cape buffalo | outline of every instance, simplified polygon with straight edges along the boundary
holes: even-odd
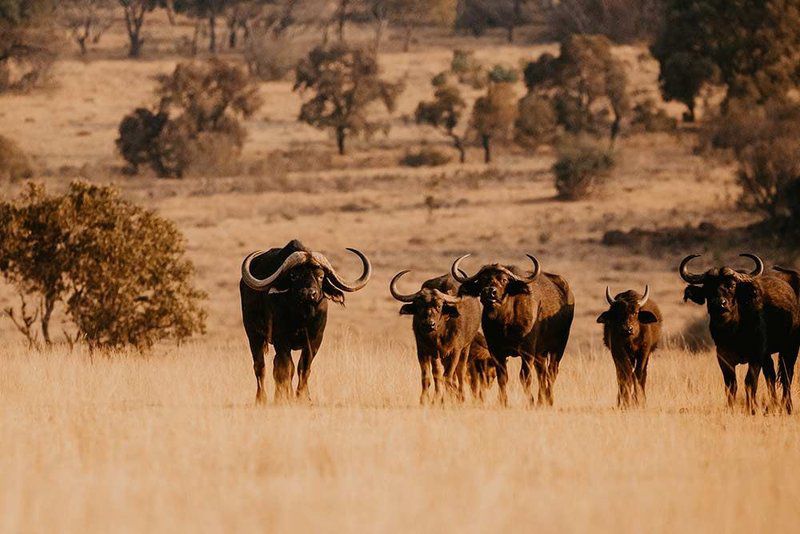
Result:
[[[278,402],[290,399],[294,367],[291,351],[299,350],[297,397],[309,400],[308,381],[312,362],[322,342],[327,319],[327,299],[344,304],[344,292],[354,292],[363,288],[371,278],[372,268],[367,256],[355,249],[346,249],[359,257],[363,265],[363,274],[354,282],[344,282],[324,255],[310,250],[297,240],[293,240],[284,247],[254,252],[245,259],[242,266],[240,288],[244,325],[254,362],[254,369],[257,382],[256,402],[264,401],[264,357],[267,343],[275,348],[273,375],[275,382],[275,397]]]
[[[747,410],[755,413],[757,383],[760,372],[763,368],[772,402],[776,402],[775,373],[771,355],[779,352],[779,370],[783,393],[783,405],[788,413],[792,411],[791,384],[800,341],[798,334],[800,319],[797,296],[789,282],[777,276],[764,275],[764,262],[754,254],[740,254],[756,263],[755,269],[749,273],[738,271],[728,267],[710,269],[701,275],[688,272],[688,263],[700,255],[692,254],[680,263],[679,274],[689,284],[684,293],[684,300],[690,300],[701,305],[706,303],[710,321],[710,331],[716,346],[718,360],[724,379],[729,407],[733,405],[737,390],[735,365],[748,364],[748,370],[745,380]]]
[[[457,296],[458,287],[447,274],[424,282],[420,290],[411,294],[401,294],[397,289],[397,281],[410,271],[404,270],[395,275],[388,288],[395,299],[405,303],[400,309],[400,315],[413,315],[412,326],[416,342],[418,359],[420,365],[422,389],[420,404],[426,404],[430,399],[430,386],[432,373],[435,389],[435,402],[443,401],[443,389],[447,387],[456,392],[459,400],[463,402],[471,345],[477,336],[480,323],[480,305],[475,298]]]
[[[507,358],[518,356],[522,358],[520,377],[527,399],[533,404],[531,367],[535,368],[539,384],[538,402],[553,405],[552,390],[568,339],[574,313],[574,297],[567,282],[560,276],[549,273],[542,273],[539,263],[533,256],[528,255],[534,266],[533,272],[524,272],[516,267],[497,264],[485,265],[473,276],[464,276],[458,266],[469,254],[455,260],[451,268],[451,275],[462,284],[458,295],[479,296],[483,306],[482,326],[489,350],[495,363],[501,404],[507,405]]]
[[[619,407],[637,405],[645,400],[646,395],[645,391],[647,376],[647,369],[650,355],[657,347],[661,337],[662,316],[658,307],[650,297],[649,286],[646,286],[643,296],[632,290],[620,293],[612,298],[610,289],[606,286],[606,299],[610,308],[599,315],[597,322],[603,324],[603,338],[605,346],[610,350],[615,364],[618,383],[617,403]]]

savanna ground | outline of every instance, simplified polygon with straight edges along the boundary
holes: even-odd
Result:
[[[119,119],[135,106],[151,104],[156,74],[169,72],[179,58],[169,51],[173,30],[161,21],[151,28],[151,53],[139,61],[125,60],[120,35],[110,35],[88,63],[68,56],[56,66],[54,87],[30,94],[0,96],[0,131],[32,153],[46,183],[57,189],[73,176],[118,184],[129,197],[176,221],[186,236],[200,286],[210,294],[208,335],[180,347],[161,346],[151,354],[97,354],[57,347],[43,354],[28,351],[8,321],[1,322],[0,377],[0,528],[5,531],[443,531],[758,531],[794,528],[800,518],[800,431],[795,417],[751,415],[725,409],[721,376],[711,351],[689,353],[681,342],[682,333],[704,315],[704,309],[681,302],[683,286],[675,270],[683,249],[637,250],[600,244],[605,231],[675,227],[710,222],[724,230],[747,222],[735,208],[733,169],[695,157],[693,135],[629,135],[619,142],[620,163],[606,189],[594,200],[567,203],[556,200],[551,174],[552,152],[544,148],[533,155],[506,149],[491,168],[481,165],[479,149],[472,149],[467,164],[419,170],[396,167],[400,156],[424,140],[448,150],[438,133],[415,126],[407,119],[419,100],[430,97],[429,77],[447,66],[453,45],[478,48],[479,59],[515,65],[553,46],[503,46],[490,40],[447,39],[422,51],[384,53],[380,59],[388,76],[408,80],[388,136],[357,143],[350,157],[335,156],[328,135],[295,123],[299,101],[288,82],[262,84],[266,106],[250,122],[242,176],[163,181],[148,177],[123,177],[113,144]],[[493,390],[486,405],[421,409],[417,404],[419,381],[409,319],[400,317],[386,287],[393,272],[411,267],[416,283],[447,270],[454,256],[471,251],[470,270],[487,261],[521,262],[526,252],[535,253],[545,268],[566,276],[575,291],[578,315],[556,386],[556,407],[527,409],[516,380],[511,381],[511,408],[498,408]],[[295,237],[328,255],[342,273],[354,273],[358,264],[343,248],[354,245],[371,256],[376,274],[367,289],[349,296],[346,308],[331,307],[327,339],[314,365],[311,383],[313,406],[255,407],[252,367],[240,321],[237,284],[242,256],[254,249],[280,245]],[[666,317],[667,343],[651,362],[646,409],[615,410],[616,379],[595,319],[604,306],[603,288],[640,290],[647,282]],[[642,59],[636,47],[621,47],[635,87],[655,95],[656,64]],[[707,262],[729,261],[740,251],[705,245]],[[0,301],[13,303],[12,290],[3,287]],[[785,260],[758,249],[770,263]],[[2,195],[13,195],[19,185],[3,187]]]

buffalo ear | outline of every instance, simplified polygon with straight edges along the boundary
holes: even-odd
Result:
[[[516,280],[511,280],[506,287],[506,295],[513,296],[525,294],[530,294],[530,289],[529,285],[525,282]]]
[[[453,305],[449,304],[444,304],[442,311],[446,314],[450,316],[455,318],[460,316],[460,313],[457,307]]]
[[[650,311],[644,310],[640,310],[638,313],[638,319],[641,324],[645,324],[654,323],[658,322],[658,319],[654,313]]]
[[[698,286],[690,285],[685,288],[684,294],[684,302],[690,300],[695,303],[701,305],[705,304],[705,296],[703,293],[703,288]]]
[[[461,285],[459,288],[458,293],[459,296],[468,296],[475,297],[479,296],[480,292],[480,287],[476,281],[471,281]]]
[[[399,310],[400,315],[414,315],[416,311],[415,307],[413,303],[408,303],[410,304],[405,304],[401,306],[400,311]]]
[[[605,311],[599,315],[596,321],[596,322],[601,324],[605,324],[610,322],[610,313],[609,311]]]
[[[338,304],[344,305],[345,299],[344,293],[339,289],[332,284],[326,277],[323,283],[322,289],[325,297]]]

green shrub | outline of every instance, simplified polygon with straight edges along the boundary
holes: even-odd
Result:
[[[400,165],[410,167],[432,167],[444,165],[450,162],[451,158],[440,151],[433,149],[434,148],[423,147],[419,151],[407,153],[400,161]]]
[[[591,195],[604,179],[608,177],[609,172],[614,165],[613,153],[602,145],[599,141],[588,137],[577,137],[563,142],[559,149],[558,159],[552,169],[555,176],[555,185],[560,198],[566,200],[576,200],[586,198]]]
[[[488,78],[484,68],[480,62],[474,58],[474,52],[457,49],[453,51],[453,57],[451,63],[451,70],[456,76],[459,82],[467,85],[475,89],[482,89],[486,86]]]
[[[42,186],[31,184],[18,200],[0,203],[0,273],[17,289],[22,303],[20,309],[7,308],[6,313],[33,346],[39,344],[37,323],[45,343],[51,344],[50,321],[57,304],[61,302],[66,316],[75,327],[75,333],[67,335],[69,342],[82,341],[92,348],[119,348],[127,346],[145,349],[162,339],[183,340],[204,330],[205,313],[199,305],[206,295],[192,286],[193,266],[185,257],[184,239],[172,222],[121,199],[115,189],[74,181],[64,195],[48,195]],[[33,311],[28,311],[30,303],[35,302]]]
[[[32,177],[33,171],[30,161],[26,155],[15,142],[5,137],[0,135],[0,180],[11,180],[13,181]]]

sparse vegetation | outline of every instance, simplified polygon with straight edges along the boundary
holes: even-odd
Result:
[[[627,43],[650,39],[661,27],[663,19],[663,0],[561,0],[557,2],[546,2],[545,17],[548,28],[554,38],[561,39],[577,34],[602,34],[616,42]]]
[[[72,38],[79,47],[81,55],[86,55],[89,43],[98,44],[103,34],[112,26],[114,19],[113,7],[118,3],[114,0],[69,0],[61,3],[59,15],[62,24],[69,32]]]
[[[202,173],[206,174],[223,173],[237,161],[246,133],[239,119],[251,116],[260,106],[262,102],[257,89],[245,71],[237,66],[214,59],[206,63],[183,63],[178,65],[172,75],[161,78],[158,93],[161,98],[157,112],[141,108],[126,116],[120,124],[117,147],[130,166],[130,170],[135,173],[141,164],[149,164],[161,177],[181,177],[187,174]]]
[[[51,319],[59,301],[77,332],[67,335],[69,342],[81,341],[93,348],[116,348],[128,346],[145,349],[162,339],[182,340],[204,330],[205,313],[199,306],[205,294],[192,287],[193,266],[185,257],[183,238],[173,223],[121,199],[115,190],[74,181],[65,195],[48,195],[42,186],[31,185],[17,201],[0,203],[0,272],[17,289],[21,302],[19,309],[7,308],[5,312],[33,347],[40,344],[38,333],[33,326],[38,323],[42,342],[52,344]],[[31,299],[37,304],[29,309]]]
[[[60,39],[55,27],[55,14],[56,4],[48,0],[37,1],[19,0],[1,0],[0,5],[0,93],[10,90],[24,92],[41,85],[47,81],[58,54]]]
[[[556,188],[559,198],[566,200],[578,200],[588,198],[597,188],[603,179],[607,177],[610,170],[614,165],[614,157],[610,150],[594,139],[587,136],[565,139],[559,148],[558,159],[553,167]]]

